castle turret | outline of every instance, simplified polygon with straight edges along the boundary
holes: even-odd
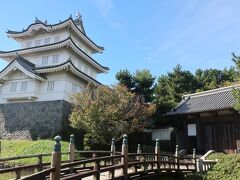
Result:
[[[20,108],[15,114],[17,116],[11,118],[18,119],[18,112],[26,112],[30,109],[26,108],[28,105],[32,107],[36,107],[32,103],[36,104],[41,102],[41,106],[48,108],[50,103],[55,103],[55,107],[59,107],[57,112],[53,109],[50,113],[62,114],[58,111],[65,110],[62,104],[69,104],[71,95],[75,93],[80,92],[90,83],[94,84],[97,86],[102,84],[96,80],[99,73],[107,73],[109,69],[107,67],[103,66],[90,56],[95,53],[102,53],[105,49],[93,42],[87,35],[83,25],[82,16],[77,12],[75,20],[71,16],[65,20],[55,24],[50,24],[46,21],[42,21],[36,17],[35,21],[26,28],[21,31],[14,31],[8,30],[7,33],[8,37],[14,39],[19,43],[21,48],[9,51],[0,51],[0,58],[10,63],[0,72],[0,110],[5,111],[1,109],[1,103],[7,107],[6,104],[19,104],[24,103],[25,110]],[[35,109],[31,112],[43,111],[44,110]],[[47,119],[51,117],[46,112],[45,117]],[[35,117],[30,111],[31,117]],[[39,123],[37,118],[35,121]]]

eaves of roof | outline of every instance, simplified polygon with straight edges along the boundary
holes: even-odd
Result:
[[[49,70],[50,70],[54,68],[60,68],[68,64],[72,66],[76,72],[80,73],[81,74],[89,79],[99,85],[101,85],[101,83],[95,79],[83,72],[77,68],[76,67],[72,62],[73,61],[69,60],[65,62],[57,65],[48,66],[38,67],[33,70],[38,71],[36,72],[41,73],[41,70],[46,70],[44,71]]]
[[[52,24],[48,24],[41,22],[33,23],[28,26],[28,28],[22,31],[14,31],[8,30],[6,33],[10,35],[13,34],[15,35],[24,33],[28,31],[32,26],[40,24],[44,26],[45,27],[50,27],[50,28],[63,24],[68,21],[71,21],[75,28],[83,35],[93,44],[98,48],[102,50],[104,50],[104,48],[100,46],[99,46],[92,41],[86,34],[84,29],[83,27],[84,32],[81,31],[77,26],[72,18],[73,17],[69,17],[69,18],[61,22],[51,25]]]
[[[109,70],[109,68],[101,65],[102,64],[100,64],[90,56],[78,47],[71,38],[72,37],[70,37],[66,39],[55,43],[44,45],[33,47],[26,48],[20,49],[9,51],[0,51],[0,56],[1,54],[3,55],[9,53],[16,53],[28,50],[34,50],[44,47],[50,47],[56,45],[60,45],[62,43],[67,43],[68,40],[70,40],[70,41],[74,46],[78,50],[86,56],[93,62],[99,66],[107,71]]]

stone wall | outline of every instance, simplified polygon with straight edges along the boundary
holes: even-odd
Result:
[[[71,111],[71,104],[66,101],[62,100],[53,101],[33,102],[20,103],[0,104],[0,138],[5,139],[32,139],[34,140],[40,138],[49,138],[59,133],[63,133],[65,129],[69,128],[68,123],[68,117]]]

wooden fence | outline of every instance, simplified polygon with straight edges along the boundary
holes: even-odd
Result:
[[[120,152],[116,152],[115,139],[112,140],[111,151],[75,151],[74,142],[74,136],[71,135],[69,147],[69,152],[61,153],[61,142],[60,144],[61,137],[57,135],[54,139],[56,142],[52,154],[45,154],[22,156],[7,158],[1,158],[0,162],[35,157],[38,159],[36,164],[0,169],[0,173],[15,172],[16,176],[16,179],[29,180],[39,180],[48,178],[51,180],[57,180],[61,179],[64,180],[81,179],[85,177],[93,177],[94,180],[99,180],[102,174],[104,173],[108,175],[108,179],[113,179],[120,178],[125,180],[144,175],[156,173],[173,173],[192,172],[197,170],[197,160],[195,150],[193,150],[193,157],[179,157],[179,150],[177,145],[175,155],[161,154],[158,140],[156,140],[156,144],[153,153],[143,153],[140,145],[138,144],[137,153],[128,153],[128,138],[125,134],[123,138],[122,151]],[[38,172],[21,178],[21,171],[31,168],[36,168]],[[93,156],[87,159],[76,159],[76,153],[84,154],[89,153]],[[42,161],[44,156],[51,156],[51,163],[45,163]],[[68,161],[61,161],[62,155],[68,154]]]

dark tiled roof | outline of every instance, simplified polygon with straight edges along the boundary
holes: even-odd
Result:
[[[166,114],[170,115],[181,114],[186,114],[204,112],[215,111],[220,110],[233,108],[235,101],[233,95],[233,90],[235,89],[239,89],[240,87],[239,85],[234,85],[236,86],[231,86],[217,89],[198,93],[193,94],[185,95],[183,100],[174,108],[168,113]]]
[[[0,73],[2,72],[13,63],[17,61],[21,66],[29,72],[40,77],[41,78],[47,79],[45,77],[34,70],[35,68],[35,64],[32,63],[20,56],[17,56],[15,59],[15,60],[8,64],[9,65],[5,67]]]

